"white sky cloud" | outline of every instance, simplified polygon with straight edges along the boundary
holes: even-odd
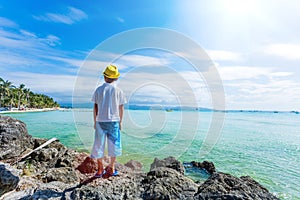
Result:
[[[216,50],[207,50],[208,55],[209,55],[212,60],[221,61],[240,61],[242,58],[240,54],[239,53],[231,52],[233,51]]]
[[[219,67],[219,71],[224,85],[226,97],[227,109],[241,109],[246,108],[256,110],[274,110],[274,105],[277,105],[277,109],[282,110],[300,110],[300,103],[297,99],[300,94],[300,83],[289,78],[294,74],[290,72],[275,71],[273,68],[261,67],[237,66],[230,66],[228,67]]]
[[[0,30],[0,41],[1,47],[8,48],[15,48],[12,50],[21,49],[22,49],[26,51],[26,48],[31,48],[31,50],[34,50],[44,48],[48,48],[48,46],[59,45],[60,43],[60,38],[54,35],[48,35],[45,37],[37,37],[35,33],[24,30],[12,29],[14,30]]]
[[[154,67],[155,66],[166,66],[170,64],[171,62],[172,61],[165,57],[157,57],[154,55],[129,54],[121,55],[110,52],[106,52],[95,50],[93,50],[86,58],[83,63],[83,69],[84,67],[87,75],[89,70],[90,71],[103,71],[107,65],[111,63],[115,65],[121,70],[125,71],[129,69],[127,68],[132,68],[136,67],[145,66],[145,65]]]
[[[125,21],[123,18],[119,17],[116,18],[119,22],[124,23]]]
[[[43,15],[37,16],[32,16],[37,20],[51,22],[61,23],[68,24],[73,24],[82,20],[88,18],[88,15],[83,11],[79,9],[72,7],[68,7],[66,13],[60,14],[62,13],[47,13]]]
[[[62,93],[66,92],[69,93],[73,91],[74,83],[76,76],[74,75],[70,75],[50,74],[33,73],[27,72],[19,72],[17,73],[6,73],[6,79],[10,80],[13,84],[18,85],[22,83],[23,83],[29,88],[33,91],[37,92],[48,93]]]
[[[223,81],[230,80],[250,79],[254,79],[259,77],[260,76],[268,76],[270,75],[272,71],[270,68],[262,67],[241,66],[227,66],[225,67],[219,67],[218,70]]]
[[[21,29],[20,32],[22,34],[25,36],[36,38],[37,37],[34,33],[24,30]]]
[[[61,44],[60,39],[60,38],[54,35],[47,35],[47,36],[46,38],[42,38],[41,40],[51,46],[56,46]]]
[[[13,21],[9,19],[2,17],[0,17],[0,27],[18,27],[18,25]]]
[[[72,58],[68,57],[56,56],[50,56],[46,55],[41,57],[53,60],[60,61],[61,61],[74,67],[75,69],[76,67],[76,70],[82,65],[84,61],[80,59]]]
[[[139,55],[134,54],[130,54],[128,55],[124,55],[119,59],[118,59],[116,63],[121,63],[118,65],[132,66],[142,66],[146,65],[155,66],[165,66],[171,63],[170,62],[168,59],[156,57],[155,56]]]
[[[252,80],[243,81],[228,83],[224,83],[226,91],[226,98],[227,108],[232,109],[241,109],[246,108],[254,110],[272,110],[276,109],[285,111],[298,110],[300,109],[300,103],[298,100],[300,93],[300,84],[296,82],[288,80],[270,80],[266,83],[260,84]],[[278,105],[275,109],[274,105]]]
[[[264,53],[270,55],[277,56],[290,60],[300,60],[300,44],[292,44],[280,43],[276,43],[278,44],[273,44],[269,45],[264,48]]]
[[[275,72],[271,73],[271,76],[276,77],[284,77],[293,75],[295,73],[289,72]]]
[[[19,30],[18,27],[10,28],[8,29],[0,29],[0,71],[5,74],[6,71],[17,71],[17,72],[25,70],[26,71],[40,71],[44,68],[46,72],[50,68],[53,70],[57,69],[57,71],[61,70],[62,73],[70,73],[75,74],[80,66],[82,61],[73,57],[81,57],[85,56],[81,53],[66,52],[56,49],[55,50],[55,46],[60,45],[60,38],[54,35],[50,34],[43,37],[38,37],[35,33],[22,29]]]

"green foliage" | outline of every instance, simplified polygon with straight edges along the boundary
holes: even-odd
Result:
[[[21,175],[30,176],[31,176],[34,171],[34,166],[32,165],[32,161],[30,160],[26,160],[23,166],[23,170],[22,168],[23,174]]]
[[[25,108],[23,107],[30,108],[48,108],[59,107],[61,106],[50,97],[46,95],[42,94],[33,93],[29,88],[25,88],[25,84],[22,84],[18,87],[14,86],[9,80],[4,81],[4,79],[0,78],[0,107],[10,107],[8,108],[16,107],[20,109]]]

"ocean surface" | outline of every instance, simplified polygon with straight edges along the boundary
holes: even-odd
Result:
[[[219,133],[210,130],[210,126],[215,119],[212,112],[184,111],[167,112],[163,110],[125,110],[125,114],[122,134],[123,156],[118,158],[118,162],[125,163],[131,159],[141,161],[146,171],[155,157],[163,158],[171,155],[182,161],[201,161],[205,160],[212,161],[215,165],[217,170],[239,176],[249,175],[281,199],[300,199],[300,115],[293,113],[243,112],[232,112],[224,113],[223,130]],[[92,146],[94,134],[92,119],[92,110],[85,109],[29,113],[6,114],[23,121],[27,124],[28,132],[35,137],[48,138],[56,137],[68,147],[89,152]],[[209,151],[204,155],[200,154],[200,150],[206,138],[211,139]],[[189,174],[194,179],[205,180],[205,175]]]

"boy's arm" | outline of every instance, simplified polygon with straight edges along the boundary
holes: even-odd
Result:
[[[98,106],[96,103],[94,104],[93,113],[94,125],[94,129],[96,129],[96,119],[98,111]]]
[[[124,105],[119,105],[119,112],[120,120],[120,124],[119,125],[121,131],[122,129],[122,122],[124,109]]]

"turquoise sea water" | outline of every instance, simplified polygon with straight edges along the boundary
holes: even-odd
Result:
[[[212,112],[176,111],[171,112],[159,111],[130,110],[125,112],[125,116],[122,134],[123,156],[117,159],[123,163],[131,159],[141,160],[147,169],[155,156],[162,158],[172,155],[183,161],[199,161],[208,160],[214,162],[218,171],[226,172],[238,176],[249,175],[263,185],[270,191],[282,199],[300,199],[300,174],[299,170],[300,162],[300,114],[288,113],[238,112],[225,114],[224,126],[216,144],[205,157],[200,157],[199,151],[207,134],[212,118]],[[68,147],[89,151],[93,142],[92,111],[80,109],[74,111],[59,111],[32,113],[6,114],[26,122],[29,133],[35,137],[51,138],[56,137]]]

